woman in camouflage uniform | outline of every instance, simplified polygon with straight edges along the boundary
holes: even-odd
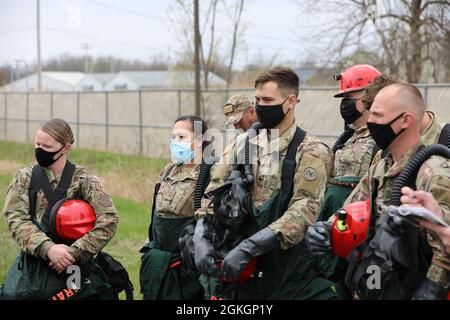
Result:
[[[140,274],[141,290],[144,295],[144,299],[179,299],[183,300],[196,299],[201,299],[203,295],[201,287],[198,281],[198,274],[189,269],[181,260],[180,251],[178,241],[184,229],[194,223],[194,193],[199,175],[205,143],[203,139],[203,135],[207,129],[206,123],[199,117],[189,115],[178,118],[174,123],[171,135],[171,143],[170,148],[172,161],[162,170],[154,192],[152,215],[152,220],[149,230],[149,242],[141,249],[143,253]]]
[[[96,176],[83,167],[71,164],[67,158],[74,142],[72,131],[69,125],[63,119],[51,119],[40,126],[35,137],[35,154],[38,164],[35,169],[30,165],[16,172],[7,192],[3,213],[12,236],[22,251],[10,269],[4,284],[0,290],[0,298],[9,299],[49,299],[60,290],[66,288],[67,268],[73,265],[80,265],[83,275],[87,268],[92,271],[92,259],[114,236],[118,220],[117,211],[109,195],[105,192],[102,184]],[[84,200],[93,208],[96,218],[93,228],[85,235],[71,244],[57,240],[51,233],[49,219],[51,208],[61,198],[75,198]],[[82,297],[111,298],[109,285],[93,272],[88,277],[92,285],[87,287],[82,286],[78,296]],[[33,198],[29,192],[33,170],[40,172],[40,178],[48,181],[51,188],[51,199],[47,199],[44,193],[44,183],[39,182]],[[61,180],[71,181],[67,190],[63,190]],[[30,202],[36,205],[30,206]]]

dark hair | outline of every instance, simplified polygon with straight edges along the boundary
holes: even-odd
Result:
[[[361,101],[366,109],[370,109],[377,93],[382,89],[390,85],[398,83],[407,83],[393,75],[381,75],[376,77],[371,84],[364,88],[363,93],[361,97]]]
[[[206,122],[201,118],[195,115],[185,115],[177,118],[174,122],[174,124],[181,121],[186,121],[190,122],[192,133],[193,131],[195,135],[194,125],[195,127],[195,122],[201,122],[201,134],[199,133],[194,137],[196,138],[201,135],[204,135],[207,130],[208,130]],[[204,148],[210,143],[204,140],[203,141],[202,146],[202,150],[206,149]]]
[[[264,84],[270,81],[277,83],[278,89],[286,91],[290,94],[294,94],[298,96],[299,92],[299,77],[292,69],[284,67],[277,67],[272,69],[271,69],[260,74],[255,81],[255,88]]]

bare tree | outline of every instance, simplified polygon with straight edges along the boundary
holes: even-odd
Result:
[[[327,18],[325,24],[319,25],[316,32],[310,34],[317,39],[322,39],[327,45],[329,50],[324,50],[330,58],[327,62],[336,62],[358,50],[373,51],[378,52],[380,57],[379,66],[386,72],[397,74],[414,83],[424,80],[423,74],[425,69],[434,69],[436,80],[438,71],[433,64],[442,55],[448,56],[444,39],[450,30],[450,0],[435,1],[427,0],[342,0],[338,2],[327,0],[309,0],[299,2],[302,10],[307,9],[322,8],[322,10],[316,11],[316,15],[321,14]]]
[[[200,51],[200,55],[202,74],[202,87],[209,90],[209,80],[210,72],[220,65],[227,61],[227,69],[226,76],[227,86],[229,86],[232,79],[232,70],[238,49],[242,43],[241,38],[245,28],[241,19],[245,6],[245,0],[206,0],[201,2],[200,40],[201,44]],[[190,65],[182,64],[187,68],[193,65],[194,50],[193,45],[193,8],[191,0],[172,0],[168,7],[168,16],[171,22],[170,27],[171,31],[183,47],[181,61],[190,61]],[[220,15],[222,21],[226,21],[226,25],[222,24],[219,29],[217,22]],[[224,35],[231,34],[232,38],[224,44]]]
[[[239,0],[236,6],[233,8],[226,6],[227,14],[232,24],[232,31],[233,29],[231,45],[230,54],[228,65],[226,80],[227,84],[227,88],[229,88],[231,83],[233,74],[232,71],[235,56],[238,45],[239,37],[240,33],[244,31],[246,26],[241,24],[241,20],[242,14],[244,10],[244,0]]]

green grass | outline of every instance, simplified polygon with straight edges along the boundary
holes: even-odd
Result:
[[[155,159],[143,157],[123,155],[85,150],[73,150],[70,155],[70,160],[75,163],[86,166],[100,177],[113,173],[115,174],[107,180],[110,185],[118,184],[120,188],[114,189],[119,194],[111,193],[116,207],[119,213],[119,224],[115,235],[111,242],[105,247],[104,251],[108,252],[125,266],[135,288],[135,298],[141,299],[139,280],[140,256],[139,250],[146,240],[150,216],[151,195],[153,191],[152,186],[160,171],[168,161],[164,159]],[[0,161],[12,161],[20,167],[35,163],[33,147],[27,144],[0,141]],[[12,240],[3,217],[0,220],[0,283],[2,283],[11,264],[19,251],[17,244]],[[6,172],[2,170],[0,176],[0,208],[4,207],[4,196],[15,171]],[[121,189],[137,190],[145,186],[147,190],[139,190],[144,196],[137,196],[133,199],[121,197]],[[139,185],[140,180],[146,181],[149,185]],[[145,201],[136,201],[136,199],[145,199]]]
[[[99,175],[114,170],[130,170],[134,169],[145,170],[148,172],[154,171],[159,172],[169,160],[165,159],[158,159],[138,156],[117,154],[106,152],[96,151],[81,149],[73,149],[70,153],[70,160],[74,163],[85,166]],[[34,154],[34,146],[29,144],[25,144],[7,141],[0,141],[0,160],[12,160],[20,163],[26,165],[35,163]]]

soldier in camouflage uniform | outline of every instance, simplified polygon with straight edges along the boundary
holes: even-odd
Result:
[[[371,190],[372,181],[378,181],[378,185],[376,201],[377,208],[389,204],[394,180],[407,164],[423,142],[420,138],[420,131],[422,119],[425,113],[425,105],[419,90],[412,85],[400,83],[383,88],[377,95],[371,109],[368,122],[371,133],[381,150],[388,150],[388,155],[373,165],[346,201],[345,205],[354,202],[368,199],[375,190]],[[417,174],[417,178],[415,182],[417,190],[428,192],[436,199],[443,214],[443,219],[449,222],[450,217],[450,160],[439,156],[432,156],[422,164]],[[441,299],[449,284],[449,257],[432,234],[428,234],[428,241],[434,253],[432,261],[424,281],[411,296],[417,299]],[[318,254],[330,251],[330,242],[331,222],[335,217],[331,217],[329,222],[319,222],[307,230],[307,242],[311,251]]]
[[[342,98],[340,109],[342,118],[350,129],[354,131],[353,135],[342,145],[336,146],[333,177],[344,177],[348,176],[355,177],[360,177],[364,175],[370,166],[373,148],[375,144],[368,131],[366,123],[368,116],[367,108],[361,101],[364,90],[375,78],[381,75],[380,71],[369,65],[355,65],[345,70],[343,74],[337,77],[341,83],[341,91],[333,97],[338,98]]]
[[[439,143],[438,142],[443,126],[439,121],[435,114],[431,111],[426,111],[420,126],[421,138],[422,142],[426,145]],[[366,87],[361,97],[361,102],[369,111],[377,93],[383,88],[392,84],[399,83],[407,83],[401,80],[397,77],[393,75],[381,75],[374,80],[370,85]],[[380,160],[382,156],[382,152],[383,151],[379,150],[373,158],[372,164],[373,164]]]
[[[181,261],[178,240],[186,227],[194,223],[194,192],[197,184],[203,152],[203,135],[207,129],[207,125],[201,118],[194,116],[182,116],[174,122],[172,133],[171,152],[172,162],[167,165],[161,172],[155,188],[154,200],[151,225],[149,231],[149,237],[151,241],[144,246],[140,273],[141,289],[145,299],[153,300],[178,299],[189,300],[203,298],[203,293],[198,280],[198,275],[192,273],[185,264]],[[202,132],[194,133],[194,123],[201,124]]]
[[[238,130],[247,131],[253,123],[257,121],[256,113],[252,105],[251,100],[244,95],[232,95],[229,99],[223,108],[224,114],[227,120],[226,119],[225,125],[231,124]]]
[[[19,246],[23,253],[39,259],[59,273],[64,272],[70,265],[86,263],[104,248],[114,235],[118,221],[117,211],[110,196],[106,193],[102,184],[99,179],[85,168],[77,165],[74,172],[70,186],[65,197],[70,198],[81,195],[82,199],[90,204],[94,210],[96,219],[93,229],[87,234],[70,245],[56,243],[31,220],[29,202],[29,192],[32,170],[31,166],[23,168],[16,173],[8,189],[4,206],[3,213],[12,236]],[[60,119],[52,119],[43,124],[37,132],[35,140],[36,154],[37,161],[44,169],[46,175],[53,189],[57,187],[60,181],[62,173],[67,161],[67,157],[74,141],[71,129],[65,121]],[[42,222],[43,215],[48,206],[48,201],[41,189],[37,194],[36,199],[35,218],[38,223]],[[50,298],[48,297],[33,297],[37,298]]]
[[[332,155],[330,149],[315,137],[307,133],[297,150],[295,158],[296,164],[292,187],[293,194],[284,212],[278,205],[278,198],[280,194],[281,172],[282,162],[286,155],[288,147],[293,139],[297,127],[294,117],[294,113],[299,87],[298,77],[292,70],[285,68],[275,68],[261,74],[255,82],[256,94],[256,111],[260,122],[264,129],[248,141],[255,146],[255,154],[252,158],[254,182],[251,191],[253,211],[244,229],[251,230],[251,236],[241,242],[227,254],[223,261],[221,270],[217,270],[213,247],[203,235],[205,215],[213,214],[212,202],[204,197],[201,208],[196,213],[198,220],[194,238],[196,267],[206,276],[217,276],[217,272],[222,273],[226,279],[236,280],[251,258],[260,257],[260,277],[256,276],[237,286],[229,285],[235,289],[230,298],[237,299],[315,299],[337,297],[330,288],[332,284],[324,279],[315,278],[313,269],[314,262],[304,249],[303,240],[307,227],[316,221],[318,210],[323,199],[327,179],[332,171]],[[230,173],[243,163],[244,145],[249,133],[238,136],[236,143],[228,146],[219,161],[211,170],[211,181],[205,193],[213,191],[223,185]]]
[[[372,66],[363,64],[361,65],[355,65],[347,69],[340,75],[335,76],[335,79],[340,80],[340,92],[335,95],[336,98],[342,98],[340,106],[340,112],[345,124],[346,128],[344,132],[338,139],[333,147],[334,157],[334,169],[325,196],[324,202],[321,208],[319,216],[319,220],[326,220],[341,207],[344,201],[359,181],[359,180],[368,170],[372,161],[375,143],[370,135],[366,124],[368,116],[368,107],[362,103],[362,96],[365,88],[382,74]]]

